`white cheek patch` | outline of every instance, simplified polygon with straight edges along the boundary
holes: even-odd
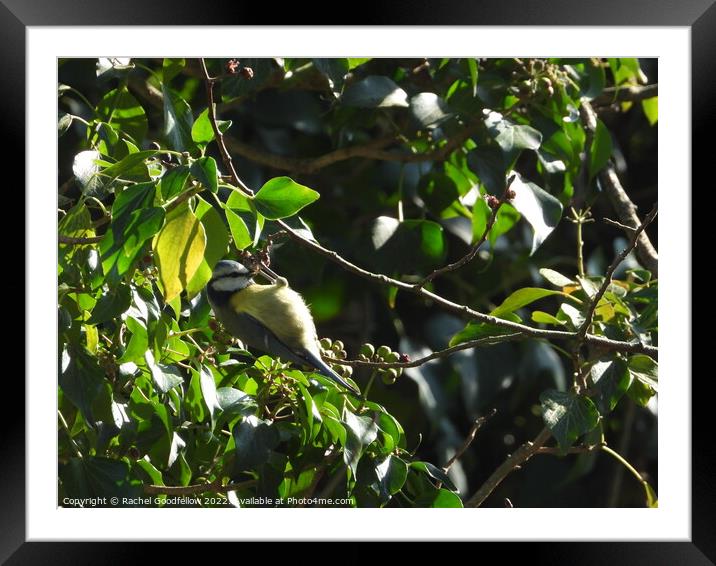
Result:
[[[217,291],[227,292],[232,291],[230,292],[237,291],[246,287],[248,283],[248,279],[241,277],[226,277],[218,279],[211,284],[212,288]]]

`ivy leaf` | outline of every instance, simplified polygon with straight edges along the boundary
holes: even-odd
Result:
[[[360,81],[352,85],[346,90],[341,99],[342,103],[348,106],[364,108],[409,107],[408,98],[407,93],[388,77],[371,75]]]
[[[119,132],[130,136],[135,142],[140,143],[146,136],[148,128],[148,122],[146,114],[142,106],[124,86],[106,93],[95,108],[100,120],[109,124]]]
[[[241,419],[233,426],[231,440],[227,443],[226,454],[232,462],[232,476],[244,471],[254,470],[261,467],[267,462],[272,451],[279,441],[278,433],[270,421],[264,421],[252,415]]]
[[[601,414],[608,414],[613,410],[624,393],[630,388],[633,378],[627,368],[626,362],[622,359],[617,357],[613,359],[603,359],[599,360],[591,367],[589,376],[591,381],[599,390],[598,404]]]
[[[628,360],[628,369],[633,379],[631,386],[628,391],[629,397],[641,406],[646,406],[651,398],[658,392],[658,363],[647,355],[639,354],[631,356]]]
[[[101,296],[93,310],[92,314],[87,323],[93,325],[100,324],[116,318],[127,311],[131,303],[131,293],[129,285],[121,284]]]
[[[183,383],[183,379],[177,367],[156,363],[153,354],[151,350],[146,350],[144,358],[147,366],[152,376],[153,381],[156,386],[162,393],[166,393],[171,389]]]
[[[163,134],[167,140],[171,149],[178,151],[187,151],[193,148],[193,142],[191,134],[192,130],[193,122],[192,110],[188,103],[180,96],[164,85],[162,85],[163,103],[163,115],[164,119]]]
[[[87,422],[94,423],[92,408],[92,404],[99,395],[104,383],[104,372],[96,360],[87,350],[81,347],[66,348],[62,353],[59,380],[59,385],[65,395],[80,411]]]
[[[200,114],[194,123],[191,130],[191,134],[193,141],[200,145],[205,145],[213,141],[215,137],[215,134],[208,115],[208,107]],[[231,127],[232,123],[230,120],[228,121],[217,120],[217,127],[222,134],[226,132]]]
[[[190,168],[191,174],[205,187],[215,194],[218,190],[218,174],[216,161],[211,157],[202,157],[193,162]]]
[[[163,289],[165,300],[168,302],[175,298],[187,285],[197,270],[204,256],[206,244],[206,234],[203,226],[185,202],[167,215],[165,226],[154,238],[153,247],[159,271],[159,279]]]
[[[344,462],[348,465],[355,476],[357,472],[357,466],[365,448],[371,444],[377,437],[378,427],[372,418],[365,416],[358,416],[351,412],[346,410],[342,421],[346,428],[346,443],[344,447]]]
[[[561,450],[566,450],[581,436],[590,431],[599,423],[599,413],[595,405],[589,398],[571,393],[554,390],[547,390],[540,395],[544,422],[558,441]]]
[[[276,177],[265,183],[254,197],[254,201],[256,208],[261,215],[270,220],[276,220],[286,218],[294,215],[306,206],[317,200],[321,196],[318,192],[297,183],[288,177]]]
[[[427,128],[434,128],[449,119],[453,116],[447,104],[442,98],[431,92],[424,92],[416,95],[410,99],[410,106],[411,114],[420,126]]]
[[[525,218],[532,228],[533,232],[532,245],[530,255],[532,255],[557,226],[562,216],[563,207],[559,200],[535,184],[525,180],[517,173],[513,173],[517,176],[511,184],[511,189],[516,193],[510,204]]]

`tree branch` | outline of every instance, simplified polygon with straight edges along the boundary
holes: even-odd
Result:
[[[613,163],[609,162],[599,174],[599,179],[622,224],[636,229],[640,224],[636,209],[620,182]],[[644,231],[639,237],[636,251],[639,261],[658,279],[658,254],[646,233]],[[580,108],[580,113],[583,125],[587,131],[592,133],[596,130],[597,118],[594,110],[589,102],[583,99]],[[632,235],[627,231],[628,236]]]
[[[94,244],[100,242],[104,236],[86,237],[71,237],[60,234],[58,236],[58,240],[60,244],[74,245],[81,245]]]
[[[545,427],[533,441],[524,443],[497,468],[476,492],[468,500],[465,504],[465,507],[479,507],[504,479],[513,471],[517,469],[539,451],[539,450],[551,436],[549,429]]]
[[[658,84],[652,84],[641,86],[635,85],[605,88],[599,96],[592,100],[592,104],[596,106],[604,106],[619,102],[636,102],[651,98],[658,96]]]
[[[644,221],[632,234],[630,244],[616,257],[607,270],[603,283],[591,301],[583,324],[580,328],[577,334],[577,344],[580,344],[584,339],[592,323],[593,316],[599,302],[605,293],[611,283],[612,277],[616,269],[626,257],[636,246],[640,235],[645,229],[656,217],[658,209],[656,203],[652,210],[647,216]]]

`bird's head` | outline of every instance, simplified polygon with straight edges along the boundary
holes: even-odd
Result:
[[[221,292],[235,292],[245,288],[253,282],[254,273],[240,263],[232,260],[223,260],[218,262],[214,268],[209,285],[214,291]]]

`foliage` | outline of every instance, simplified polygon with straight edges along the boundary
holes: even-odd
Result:
[[[166,505],[170,486],[198,486],[189,505],[303,505],[313,496],[347,506],[461,507],[469,485],[491,472],[508,451],[499,449],[479,467],[469,455],[448,472],[428,460],[444,462],[463,442],[455,429],[495,406],[508,418],[500,423],[526,440],[542,418],[564,453],[577,442],[603,443],[626,401],[645,408],[657,391],[657,361],[645,354],[587,346],[575,354],[551,341],[508,342],[467,350],[418,367],[364,369],[338,363],[347,359],[394,364],[449,346],[510,333],[503,326],[425,310],[415,295],[355,279],[284,236],[279,221],[371,271],[415,283],[486,239],[475,261],[428,284],[427,289],[506,321],[578,334],[601,285],[609,285],[588,324],[590,334],[648,346],[658,346],[657,282],[631,258],[610,284],[603,280],[607,262],[595,255],[584,271],[574,264],[574,241],[566,210],[607,210],[599,175],[618,149],[606,117],[589,133],[579,119],[581,101],[597,99],[607,87],[642,82],[640,62],[633,59],[447,59],[439,60],[299,59],[207,60],[217,104],[209,110],[202,72],[197,60],[61,60],[58,130],[61,159],[58,280],[60,497],[114,496],[132,506],[144,492],[161,493],[151,504]],[[360,383],[366,398],[357,398],[320,375],[247,350],[214,322],[204,290],[216,261],[243,253],[272,254],[274,267],[307,297],[320,328],[333,337],[321,343],[337,362],[336,370]],[[256,191],[250,195],[237,186],[219,152],[214,126],[224,135],[240,177]],[[584,475],[589,453],[558,476],[569,483]],[[639,118],[648,128],[657,121],[655,100],[645,100]]]

